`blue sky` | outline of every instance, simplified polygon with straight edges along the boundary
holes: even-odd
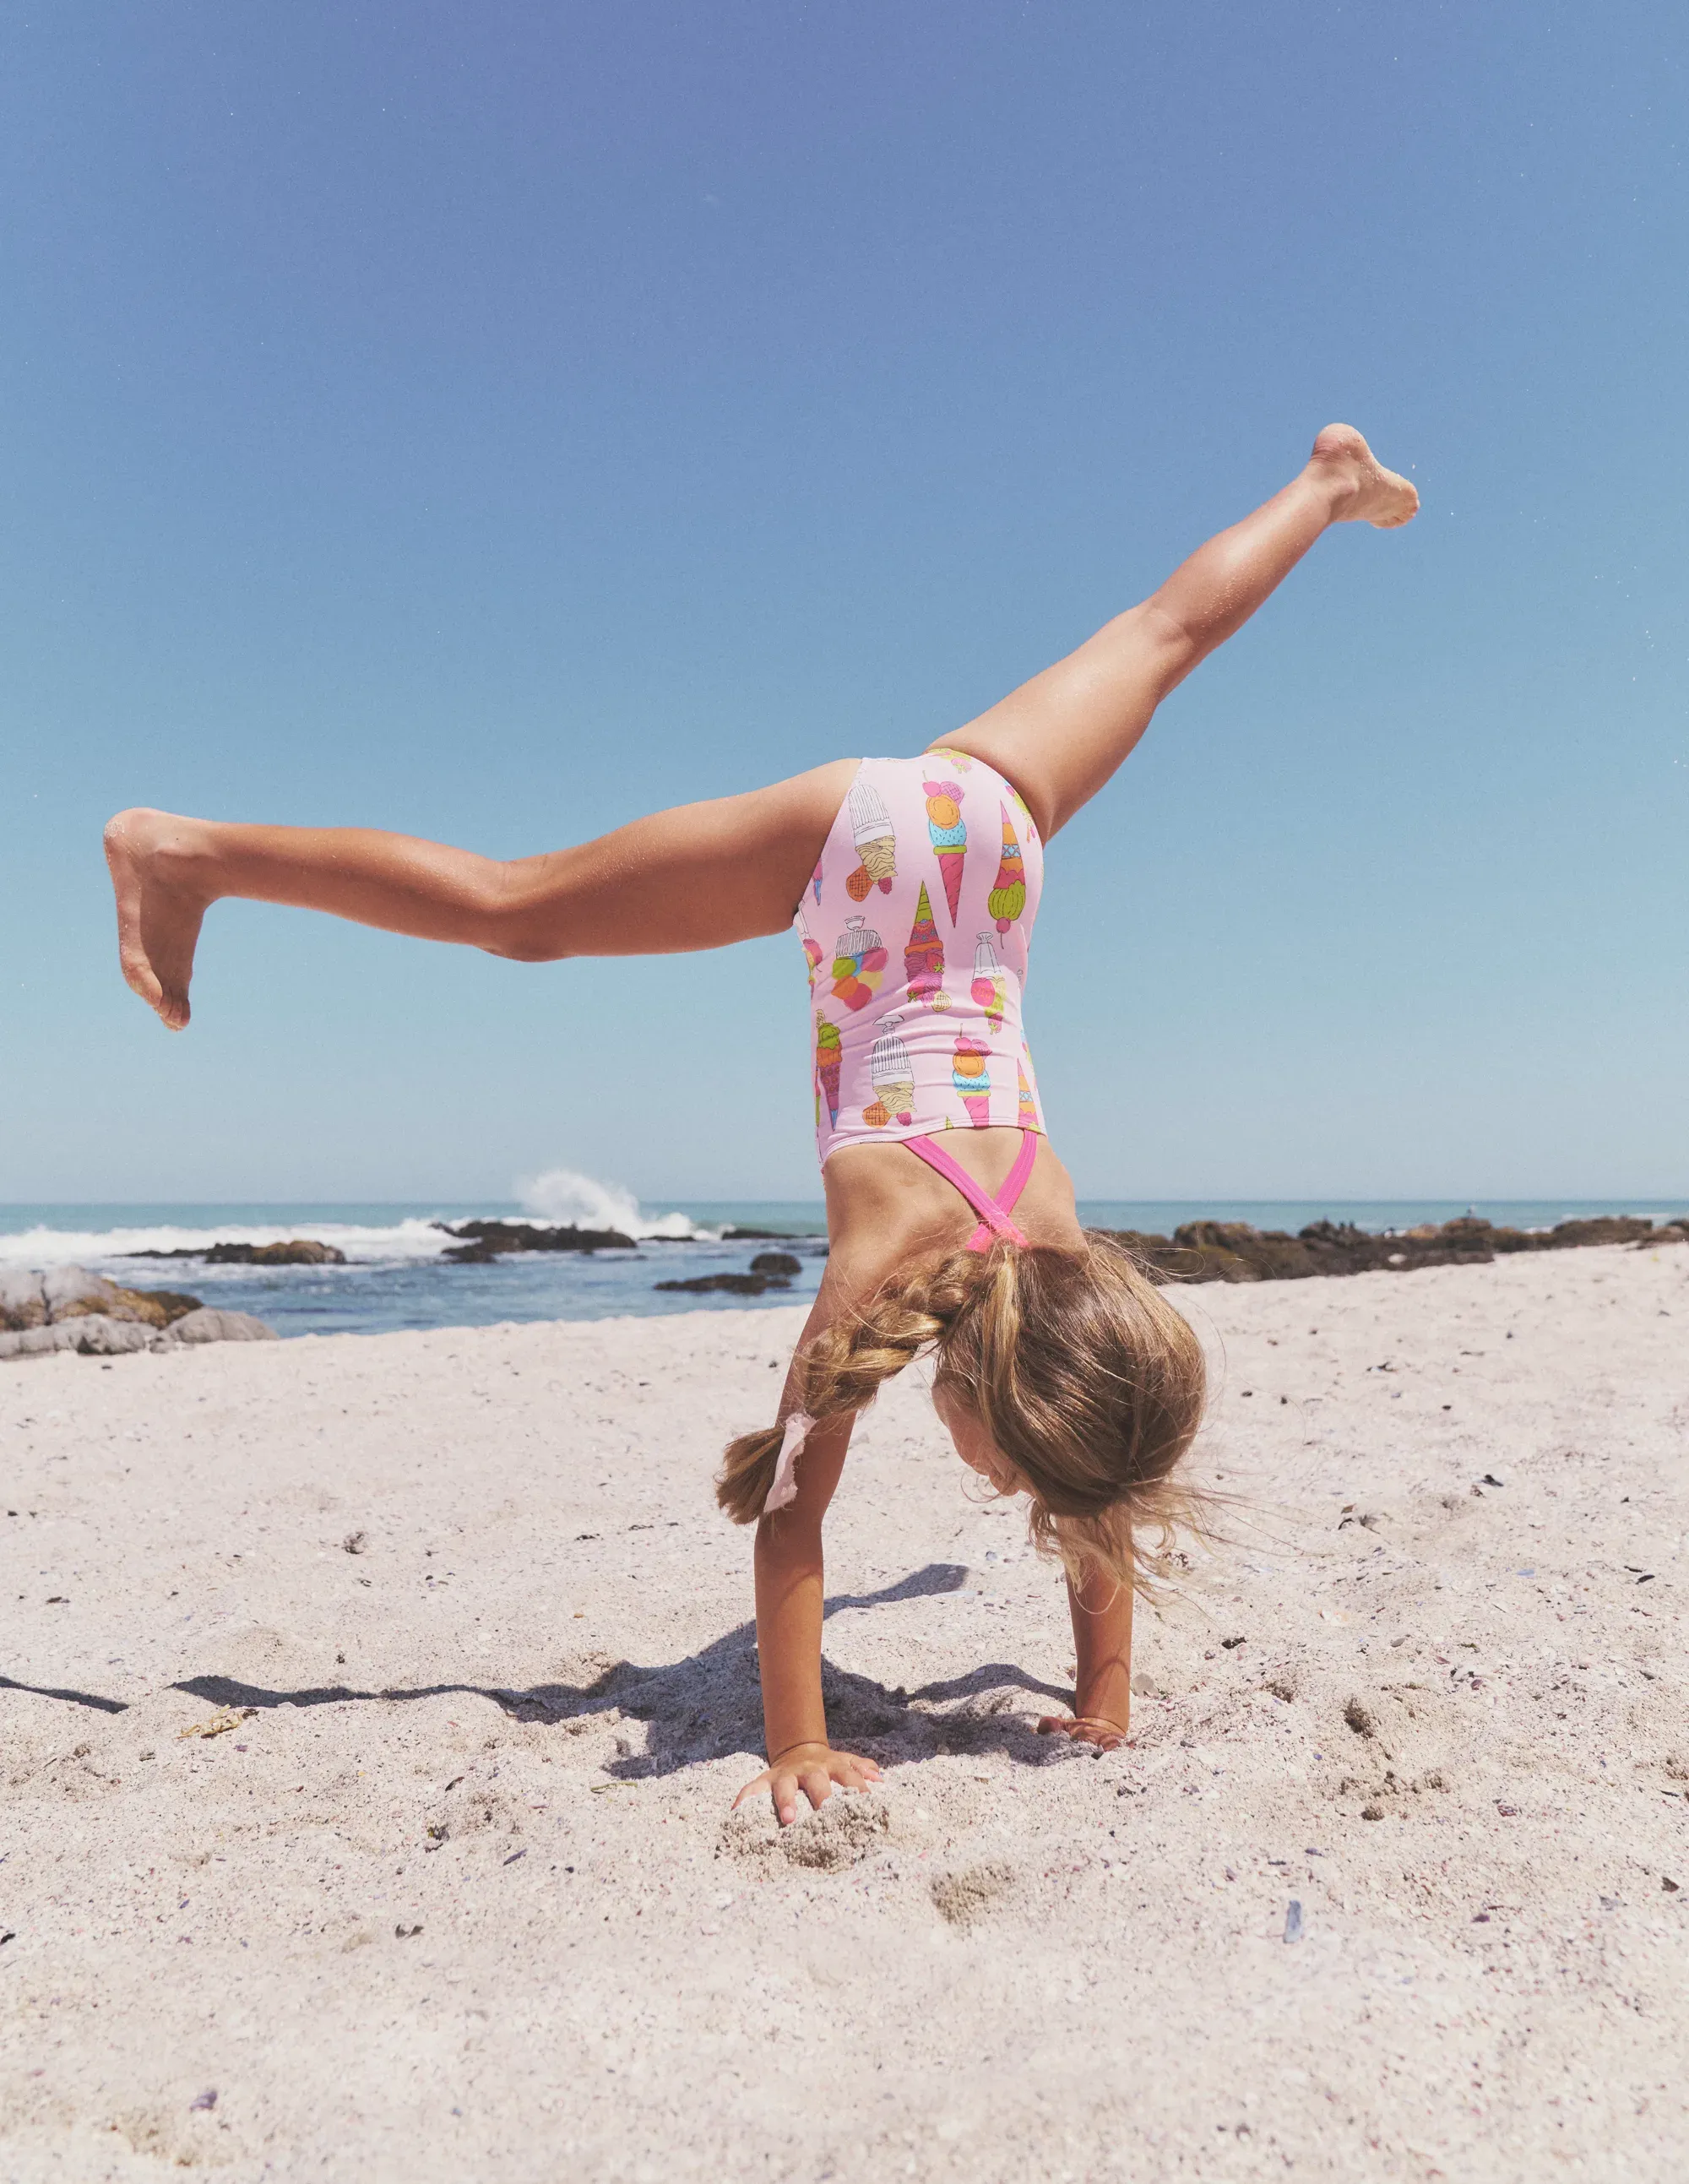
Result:
[[[131,801],[231,816],[392,826],[510,855],[849,753],[912,749],[968,716],[1149,588],[1185,550],[1282,483],[1329,417],[1357,422],[1425,497],[1411,532],[1333,535],[1250,628],[1169,702],[1138,757],[1053,847],[1028,1009],[1053,1134],[1088,1195],[1594,1195],[1689,1190],[1689,792],[1684,18],[1666,6],[1329,5],[687,4],[103,5],[8,9],[0,28],[0,523],[1,1198],[475,1197],[563,1163],[663,1196],[813,1196],[802,967],[789,939],[664,962],[517,967],[254,905],[212,913],[187,1037],[164,1035],[116,978],[98,829]]]

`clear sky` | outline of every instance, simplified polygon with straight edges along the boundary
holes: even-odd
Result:
[[[277,821],[377,824],[521,854],[849,753],[909,751],[968,716],[1146,591],[1192,545],[1282,483],[1327,419],[1353,421],[1424,495],[1409,532],[1334,534],[1251,627],[1174,697],[1124,772],[1053,846],[1027,1011],[1054,1137],[1087,1195],[1576,1195],[1689,1190],[1689,571],[1685,15],[1668,4],[1300,4],[730,0],[47,3],[0,15],[0,1198],[504,1197],[520,1176],[564,1163],[664,1196],[814,1196],[802,961],[790,939],[668,961],[517,967],[258,906],[212,913],[186,1037],[165,1035],[117,978],[98,831],[126,803]]]

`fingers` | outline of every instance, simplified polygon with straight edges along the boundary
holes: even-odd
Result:
[[[771,1781],[772,1776],[770,1770],[766,1770],[742,1789],[735,1798],[730,1809],[736,1811],[746,1798]]]
[[[1125,1741],[1124,1733],[1109,1724],[1080,1718],[1058,1717],[1042,1717],[1036,1724],[1038,1735],[1065,1735],[1070,1741],[1091,1743],[1105,1752],[1115,1749]]]
[[[796,1816],[796,1797],[799,1786],[799,1777],[792,1769],[784,1769],[772,1773],[772,1797],[778,1821],[782,1827],[791,1825]]]
[[[863,1791],[879,1786],[882,1772],[875,1762],[851,1753],[829,1753],[825,1762],[765,1770],[744,1787],[732,1802],[735,1812],[752,1795],[768,1787],[777,1819],[782,1828],[792,1825],[797,1816],[797,1799],[800,1793],[816,1810],[829,1797],[834,1786]]]

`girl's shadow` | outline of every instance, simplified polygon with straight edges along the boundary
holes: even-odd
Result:
[[[448,1694],[475,1693],[491,1700],[515,1719],[565,1727],[614,1713],[646,1724],[647,1749],[608,1761],[605,1772],[622,1780],[657,1778],[728,1753],[755,1754],[762,1749],[762,1722],[754,1623],[744,1623],[681,1661],[652,1668],[619,1661],[585,1684],[544,1683],[522,1690],[451,1683],[367,1691],[339,1685],[282,1692],[216,1674],[188,1679],[173,1686],[220,1706],[268,1708],[360,1702],[399,1702]],[[1025,1763],[1043,1764],[1072,1755],[1066,1739],[1040,1739],[1017,1696],[1023,1692],[1070,1703],[1071,1691],[1040,1680],[1014,1664],[995,1663],[911,1691],[840,1669],[823,1657],[822,1681],[831,1736],[840,1747],[863,1749],[884,1764],[903,1763],[941,1753],[1001,1751]],[[828,1598],[823,1613],[865,1610],[962,1590],[968,1573],[961,1565],[932,1564],[874,1592]]]

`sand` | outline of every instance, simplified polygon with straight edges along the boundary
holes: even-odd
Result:
[[[719,1444],[771,1410],[797,1310],[298,1341],[3,1368],[4,1800],[0,1864],[0,2172],[8,2179],[147,2179],[197,2165],[232,2180],[868,2179],[1676,2178],[1683,2168],[1689,1769],[1681,1663],[1689,1368],[1689,1251],[1586,1250],[1461,1268],[1180,1293],[1215,1351],[1218,1390],[1203,1464],[1250,1498],[1239,1536],[1140,1626],[1134,1740],[1100,1758],[1034,1736],[1072,1662],[1058,1582],[1006,1513],[974,1506],[912,1376],[865,1424],[830,1525],[828,1683],[835,1736],[881,1758],[885,1786],[779,1836],[766,1809],[727,1814],[761,1748],[745,1535],[716,1516],[707,1484]]]

